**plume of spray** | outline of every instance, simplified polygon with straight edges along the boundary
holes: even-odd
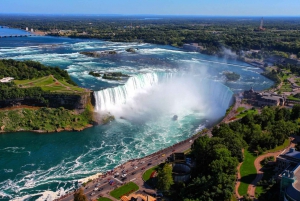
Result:
[[[206,79],[207,75],[206,68],[202,68],[192,67],[190,72],[179,72],[171,78],[158,83],[145,90],[138,91],[134,96],[127,100],[125,104],[121,104],[117,105],[109,111],[111,114],[117,118],[121,118],[129,120],[132,122],[138,122],[142,123],[164,116],[168,117],[171,119],[173,115],[184,116],[193,113],[197,113],[203,116],[207,119],[214,119],[219,118],[224,115],[228,105],[225,106],[220,103],[220,98],[218,93],[222,92],[222,90],[229,90],[227,87],[219,83]]]
[[[223,46],[222,46],[221,50],[222,49],[221,53],[226,59],[230,58],[231,59],[235,59],[239,56],[237,54],[230,49]]]

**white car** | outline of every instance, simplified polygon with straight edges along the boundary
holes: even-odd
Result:
[[[124,174],[120,177],[124,178],[128,175],[126,174]]]
[[[135,166],[134,169],[137,169],[139,167]]]
[[[98,189],[99,188],[95,188],[94,191],[97,191]]]

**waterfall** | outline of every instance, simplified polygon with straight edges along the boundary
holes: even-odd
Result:
[[[126,83],[126,84],[122,85],[112,88],[108,88],[100,91],[94,92],[94,94],[96,102],[96,110],[99,111],[107,111],[114,107],[117,105],[126,103],[126,100],[133,97],[137,92],[141,92],[142,90],[146,90],[159,82],[159,74],[155,73],[144,73],[146,74],[141,74],[130,77]]]
[[[124,104],[129,100],[133,98],[136,94],[146,92],[151,88],[156,85],[160,84],[165,81],[170,81],[175,83],[179,78],[185,78],[186,82],[181,80],[182,83],[187,85],[193,87],[192,92],[196,94],[200,97],[203,102],[198,104],[203,104],[211,106],[210,108],[216,107],[224,111],[232,104],[232,100],[233,92],[226,86],[219,82],[213,81],[208,79],[196,78],[191,74],[175,73],[158,72],[154,73],[148,73],[135,75],[129,78],[125,84],[123,85],[94,92],[96,103],[95,107],[96,111],[109,111],[119,105]],[[181,97],[180,91],[177,96],[179,100],[186,97]],[[166,91],[165,95],[168,96],[168,92]],[[173,88],[177,86],[175,84]]]
[[[233,92],[225,85],[219,82],[214,81],[206,79],[204,79],[202,85],[204,89],[205,90],[201,92],[204,96],[204,93],[207,97],[205,99],[207,102],[216,106],[217,106],[225,111],[233,102]]]

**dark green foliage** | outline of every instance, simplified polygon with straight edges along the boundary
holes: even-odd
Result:
[[[57,79],[64,79],[70,84],[77,86],[75,82],[73,82],[67,72],[68,71],[62,70],[58,67],[49,67],[42,64],[38,62],[32,61],[18,61],[10,59],[3,59],[1,60],[0,61],[0,78],[7,77],[12,77],[17,80],[24,80],[29,79],[38,78],[50,75],[52,75]]]
[[[259,163],[263,166],[266,166],[264,165],[268,164],[268,162],[274,162],[275,160],[274,156],[269,156],[271,157],[266,157]]]
[[[261,73],[261,74],[273,81],[275,82],[275,85],[278,85],[281,81],[276,72],[274,71],[269,72],[265,71],[267,72]]]
[[[185,43],[198,43],[204,48],[202,52],[208,54],[213,54],[217,53],[222,55],[222,47],[227,47],[231,49],[239,55],[241,50],[260,49],[268,53],[283,55],[287,53],[292,53],[299,56],[300,48],[298,41],[300,35],[298,31],[300,27],[298,18],[269,18],[265,20],[265,31],[259,31],[258,28],[260,22],[259,18],[254,17],[247,20],[240,20],[236,18],[224,18],[186,17],[182,18],[174,17],[168,17],[158,20],[141,20],[134,17],[95,17],[61,16],[61,18],[41,16],[38,18],[30,16],[2,16],[0,20],[0,24],[5,24],[12,27],[22,28],[29,27],[43,31],[49,31],[54,29],[63,30],[75,30],[66,36],[70,37],[91,38],[97,38],[106,40],[127,42],[136,41],[141,41],[149,43],[163,44],[167,44],[175,46],[181,46]],[[254,52],[250,57],[253,58],[262,59],[266,54],[259,52]],[[59,33],[52,33],[51,35],[59,36]]]
[[[39,109],[21,109],[4,111],[0,111],[0,123],[5,126],[4,131],[10,132],[24,130],[41,130],[51,132],[61,129],[71,130],[75,129],[80,130],[84,128],[88,124],[92,123],[92,114],[87,108],[83,113],[79,114],[75,114],[70,110],[64,109],[63,107],[57,108],[48,108],[44,107]]]
[[[22,88],[18,88],[13,82],[9,83],[1,83],[0,86],[0,101],[8,100],[13,99],[27,98],[34,99],[41,101],[41,103],[47,103],[47,99],[46,101],[43,97],[46,93],[39,87]]]
[[[74,201],[88,201],[88,199],[84,193],[83,189],[81,188],[76,192],[74,194]]]
[[[228,125],[220,125],[220,132],[219,134],[216,127],[213,132],[219,136],[217,137],[210,138],[206,136],[200,137],[196,140],[194,142],[192,146],[192,154],[196,161],[197,166],[194,172],[195,176],[191,182],[182,190],[181,194],[184,200],[197,200],[202,201],[213,200],[220,201],[229,200],[232,194],[234,187],[235,178],[236,170],[238,163],[237,157],[231,152],[227,146],[229,144],[226,138],[233,134],[232,132],[228,134],[227,133],[229,130]],[[240,142],[240,147],[237,148],[237,150],[241,151],[242,147]]]
[[[224,72],[223,74],[225,75],[227,80],[230,81],[238,81],[236,80],[240,79],[240,75],[234,72]]]
[[[115,72],[111,73],[104,73],[103,77],[101,78],[105,79],[116,80],[120,80],[124,77],[125,78],[129,77],[129,76],[120,72]]]
[[[101,74],[100,73],[96,73],[96,72],[91,71],[90,70],[89,75],[91,75],[95,77],[101,77]]]
[[[158,170],[157,181],[157,188],[162,191],[169,191],[170,188],[174,183],[172,176],[172,166],[170,164],[166,163],[163,167]]]
[[[299,104],[295,104],[292,109],[291,115],[291,119],[295,120],[299,118],[300,116],[300,105]]]
[[[265,107],[261,110],[261,114],[253,115],[254,114],[249,114],[244,117],[239,121],[234,122],[229,124],[229,128],[230,127],[234,133],[239,133],[249,146],[251,150],[255,151],[257,150],[261,152],[264,150],[274,148],[279,145],[282,145],[287,138],[292,134],[298,132],[297,124],[294,120],[298,118],[300,114],[300,106],[295,105],[292,110],[284,108],[274,107]]]

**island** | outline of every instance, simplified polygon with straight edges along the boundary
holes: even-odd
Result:
[[[135,53],[137,51],[133,48],[129,48],[125,50],[128,52]]]
[[[99,57],[103,57],[108,56],[117,55],[117,52],[113,50],[111,51],[99,51],[101,52],[97,51],[93,51],[87,52],[86,51],[80,52],[78,53],[85,55],[89,57],[97,57],[95,58]]]
[[[224,74],[228,82],[229,81],[236,81],[240,79],[240,75],[234,72],[225,71],[224,73],[223,71],[223,76]]]
[[[130,76],[126,74],[124,74],[120,72],[105,72],[102,77],[103,79],[114,80],[121,80],[129,78]],[[89,71],[89,75],[91,75],[95,77],[101,77],[101,74],[96,72],[91,71],[90,73]]]

